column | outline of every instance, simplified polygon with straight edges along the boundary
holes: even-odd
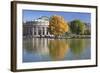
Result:
[[[46,27],[44,27],[44,35],[46,35]]]
[[[44,27],[42,27],[42,35],[44,35],[44,32],[43,34],[44,30]]]
[[[32,30],[33,29],[32,34],[34,37],[34,31],[35,33],[34,28],[33,26]]]
[[[38,34],[38,27],[36,25],[36,37]]]
[[[43,35],[43,27],[41,27],[41,35]]]
[[[48,29],[47,31],[47,36],[48,34]]]
[[[42,35],[45,35],[43,33],[44,29],[42,26]]]
[[[46,35],[48,35],[47,26],[46,28]]]
[[[42,35],[42,27],[40,27],[40,31],[41,31],[40,35]]]
[[[49,30],[48,32],[49,37],[50,35]]]

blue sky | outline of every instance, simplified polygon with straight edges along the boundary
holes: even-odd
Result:
[[[61,12],[57,11],[59,12],[49,11],[43,11],[29,10],[23,10],[23,22],[26,21],[30,21],[38,18],[42,16],[46,16],[49,17],[53,15],[59,15],[63,17],[64,17],[64,19],[68,22],[72,21],[73,20],[78,19],[84,22],[89,23],[91,22],[91,14],[89,13],[84,13],[80,12],[82,13],[78,12]]]

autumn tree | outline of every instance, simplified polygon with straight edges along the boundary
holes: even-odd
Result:
[[[62,16],[54,15],[50,17],[49,23],[49,27],[48,30],[49,28],[49,33],[54,35],[55,37],[61,35],[66,32],[68,31],[68,24],[67,23]]]
[[[82,21],[78,20],[73,20],[70,24],[70,28],[72,33],[77,34],[84,34],[85,32],[85,25]]]

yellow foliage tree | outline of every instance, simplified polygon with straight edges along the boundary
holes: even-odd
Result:
[[[61,35],[66,32],[67,32],[69,28],[67,23],[62,16],[54,15],[50,17],[49,26],[49,33],[54,35],[57,36]]]

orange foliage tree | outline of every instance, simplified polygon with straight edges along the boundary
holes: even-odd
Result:
[[[49,24],[49,33],[55,36],[57,36],[61,35],[66,32],[68,31],[68,24],[67,23],[62,16],[54,15],[50,17]]]

